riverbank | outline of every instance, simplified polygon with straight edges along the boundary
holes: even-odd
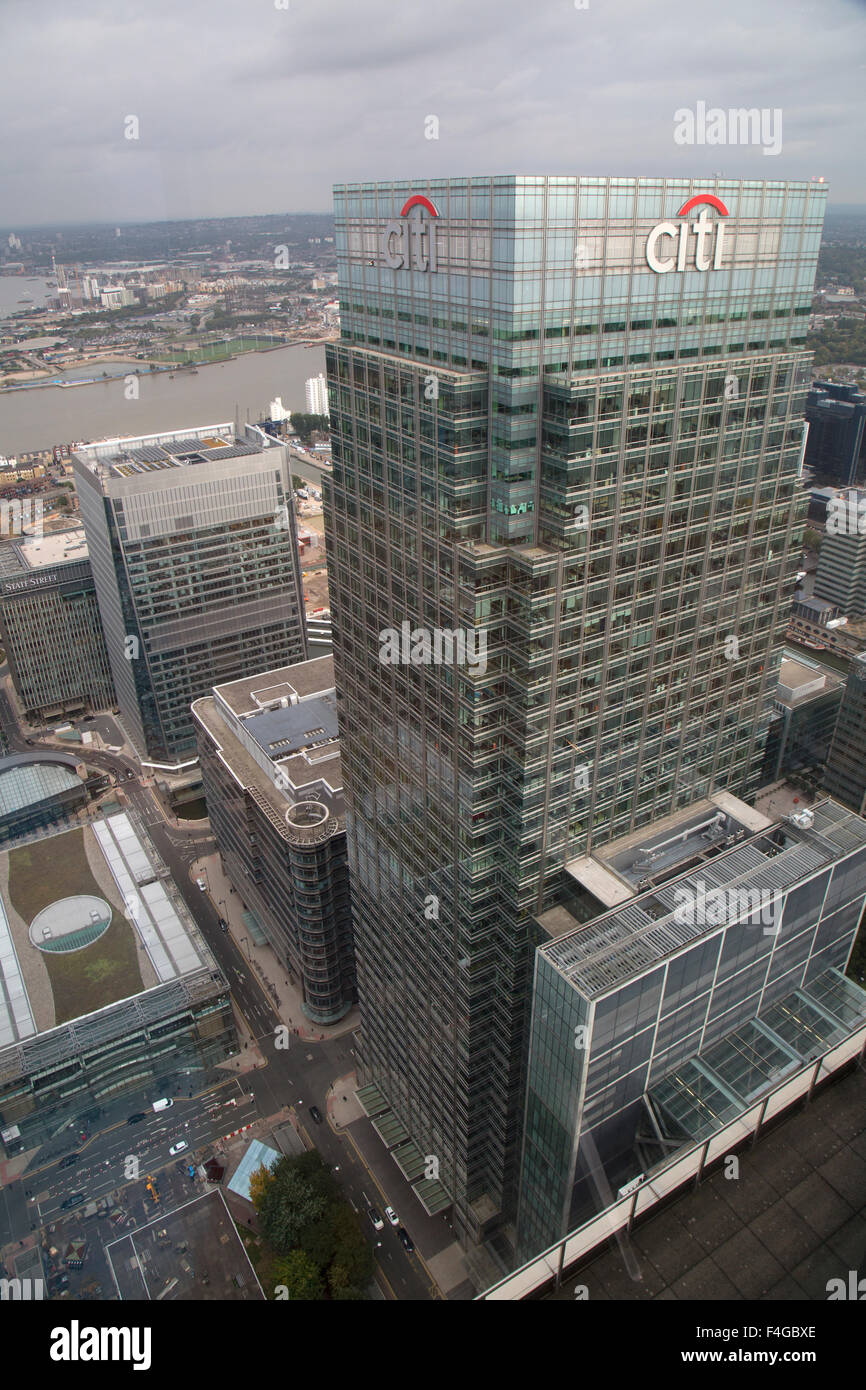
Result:
[[[110,382],[126,375],[151,376],[163,373],[190,373],[208,366],[222,365],[245,356],[278,352],[290,347],[308,349],[324,347],[327,343],[337,341],[336,337],[291,340],[257,348],[245,348],[218,356],[194,357],[184,361],[160,362],[115,354],[102,354],[63,364],[63,372],[87,371],[106,361],[120,367],[120,371],[79,378],[66,379],[57,375],[57,371],[7,373],[7,379],[0,387],[0,394],[53,387],[62,389]]]
[[[128,361],[118,373],[72,390],[44,381],[34,386],[6,389],[0,397],[0,454],[21,456],[75,441],[143,435],[235,419],[255,422],[267,417],[270,401],[279,396],[292,409],[303,411],[306,379],[325,371],[324,343],[304,341],[269,351],[247,352],[232,359],[204,363],[189,371],[178,364],[160,363],[154,372],[147,361]],[[137,391],[131,399],[124,376],[137,371]]]

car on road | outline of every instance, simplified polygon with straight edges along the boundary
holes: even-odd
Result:
[[[228,925],[227,921],[223,918],[219,918],[219,925],[221,929],[224,933],[228,931]]]
[[[140,1122],[146,1119],[146,1114],[142,1112],[138,1112],[128,1116],[126,1123],[130,1125]]]
[[[68,1210],[85,1200],[86,1196],[85,1192],[78,1192],[72,1194],[63,1200],[60,1205],[62,1210]]]
[[[58,1167],[61,1169],[72,1167],[78,1163],[80,1156],[77,1152],[67,1155],[59,1162]]]
[[[368,1210],[368,1216],[375,1230],[380,1231],[384,1229],[384,1222],[376,1209],[371,1206]]]
[[[173,1106],[173,1099],[161,1098],[152,1103],[152,1108],[154,1112],[159,1112]]]
[[[392,1206],[385,1206],[385,1216],[389,1222],[394,1227],[398,1227],[400,1223],[398,1215]]]
[[[323,1121],[323,1117],[321,1111],[314,1105],[310,1105],[309,1111],[311,1118],[317,1123],[321,1124]]]
[[[83,723],[88,723],[95,722],[94,716],[85,716],[82,720]]]
[[[403,1246],[406,1251],[411,1253],[415,1249],[414,1244],[408,1232],[401,1226],[398,1230],[398,1235]]]
[[[127,769],[125,772],[125,777],[128,779],[132,779],[136,776],[132,769]]]
[[[180,1140],[174,1145],[170,1146],[169,1153],[171,1156],[175,1156],[188,1148],[188,1142],[185,1140]]]
[[[201,878],[197,878],[195,881],[199,891],[203,892],[207,892],[205,881]]]

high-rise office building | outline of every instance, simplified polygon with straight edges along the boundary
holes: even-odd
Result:
[[[303,1013],[314,1022],[332,1024],[347,1014],[355,997],[344,808],[332,659],[326,655],[285,669],[263,672],[219,687],[193,705],[208,815],[228,875],[262,933],[280,961],[299,981]]]
[[[359,1061],[374,1104],[387,1103],[453,1204],[455,1230],[466,1241],[483,1238],[515,1209],[534,920],[569,892],[568,863],[724,787],[745,798],[757,788],[797,560],[808,358],[803,349],[827,187],[803,183],[503,176],[339,187],[335,193],[342,343],[327,348],[333,457],[325,511],[362,1028]]]
[[[0,549],[0,634],[16,692],[26,716],[45,720],[113,706],[115,696],[84,532],[79,527],[6,543]]]
[[[866,650],[855,656],[851,662],[828,754],[824,785],[831,794],[862,815],[866,815]]]
[[[327,385],[326,377],[322,373],[307,380],[305,389],[307,413],[328,417],[329,411]]]
[[[866,489],[843,489],[828,505],[825,532],[820,549],[814,587],[814,598],[835,604],[844,617],[857,620],[866,617]]]
[[[817,658],[807,656],[804,651],[786,648],[783,653],[773,705],[776,717],[768,731],[763,774],[763,780],[771,782],[800,768],[813,768],[826,762],[843,692],[844,679],[837,671],[822,665]]]
[[[817,380],[809,392],[805,411],[809,429],[805,465],[815,474],[833,479],[843,486],[853,485],[863,480],[866,473],[866,396],[854,386]]]
[[[255,427],[222,424],[144,437],[108,440],[78,450],[73,459],[74,474],[119,707],[127,730],[147,761],[164,769],[178,770],[195,758],[195,730],[190,708],[193,700],[208,693],[215,684],[306,658],[307,647],[293,499],[285,447]]]

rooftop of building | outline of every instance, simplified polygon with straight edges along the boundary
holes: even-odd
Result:
[[[35,570],[62,563],[66,561],[84,560],[88,559],[88,549],[83,526],[53,532],[45,530],[41,537],[26,537],[15,546],[26,569]]]
[[[310,696],[332,691],[334,687],[333,656],[327,655],[315,659],[258,673],[216,686],[215,691],[223,704],[240,718],[276,708],[284,701],[291,705]]]
[[[866,821],[829,798],[807,811],[776,824],[753,810],[747,819],[735,808],[750,809],[724,793],[668,818],[668,824],[654,825],[651,834],[637,832],[593,857],[598,877],[609,875],[613,886],[632,890],[627,901],[622,898],[613,909],[582,925],[574,917],[569,931],[563,919],[564,907],[553,908],[550,920],[553,939],[539,949],[585,998],[600,997],[673,955],[696,939],[722,929],[727,922],[749,916],[743,904],[755,895],[781,892],[866,844]],[[695,903],[712,893],[714,913],[682,912],[683,894]],[[549,913],[536,919],[546,931]],[[583,860],[567,867],[583,872]],[[573,873],[587,887],[586,875]]]
[[[143,477],[150,473],[195,466],[202,463],[250,456],[262,453],[264,436],[259,439],[247,429],[239,430],[230,422],[150,435],[109,439],[88,444],[75,450],[75,456],[94,472],[115,478]]]
[[[821,599],[806,595],[803,590],[797,590],[794,595],[794,601],[800,605],[822,613],[832,610],[838,610],[838,605],[830,601]]]
[[[246,729],[265,754],[276,763],[292,755],[306,750],[311,751],[329,744],[338,738],[336,694],[328,693],[307,698],[300,703],[248,716],[244,722]]]
[[[781,662],[778,686],[775,693],[775,700],[793,709],[841,688],[844,683],[844,676],[820,665],[794,656],[786,652]]]
[[[719,792],[653,822],[651,831],[642,827],[566,864],[566,871],[605,905],[611,907],[633,898],[653,881],[673,874],[682,866],[696,858],[714,856],[736,839],[769,827],[773,821],[727,792]]]
[[[33,806],[73,788],[82,788],[82,779],[77,772],[78,762],[71,754],[14,754],[0,760],[0,819],[28,807]]]
[[[220,758],[237,782],[248,790],[289,838],[317,841],[345,827],[345,811],[332,655],[325,656],[215,687],[213,695],[193,702],[193,715],[218,749]]]
[[[216,970],[213,959],[145,831],[129,812],[120,812],[81,827],[50,834],[0,853],[0,1049],[204,969]]]
[[[41,528],[42,535],[29,535],[25,527],[22,537],[13,537],[0,544],[0,580],[17,578],[26,573],[43,569],[59,563],[88,559],[88,551],[83,527],[60,523],[52,523],[52,519],[44,519]]]

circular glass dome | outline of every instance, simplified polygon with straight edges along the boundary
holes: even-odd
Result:
[[[327,807],[321,803],[313,801],[298,802],[286,811],[286,820],[289,825],[300,828],[311,827],[323,824],[328,818],[329,812]]]
[[[102,936],[112,921],[112,909],[106,901],[97,897],[81,895],[58,900],[39,912],[30,924],[29,935],[31,943],[42,951],[52,953],[66,953],[85,948]]]

